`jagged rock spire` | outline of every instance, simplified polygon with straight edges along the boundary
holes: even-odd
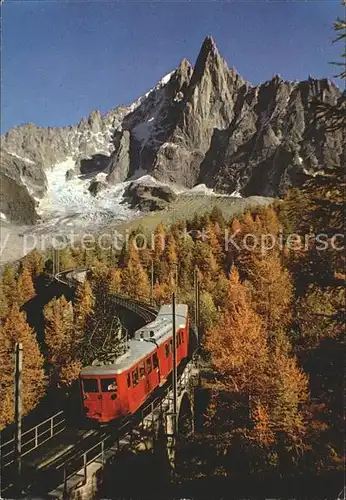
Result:
[[[100,154],[110,158],[108,182],[121,182],[141,168],[163,181],[173,181],[190,188],[198,182],[224,192],[240,191],[246,195],[260,194],[281,195],[291,185],[299,185],[299,175],[307,170],[314,171],[342,161],[343,142],[341,132],[336,132],[333,137],[322,127],[316,128],[315,118],[311,112],[311,99],[317,97],[335,106],[341,94],[338,88],[328,80],[309,79],[302,82],[285,82],[276,74],[271,80],[252,88],[221,56],[212,37],[207,35],[202,43],[194,69],[188,59],[183,59],[176,70],[157,86],[129,106],[121,106],[103,115],[96,111],[73,127],[51,128],[39,128],[32,124],[12,129],[2,139],[2,148],[7,153],[2,162],[3,190],[6,199],[0,210],[11,220],[28,222],[35,218],[35,205],[30,193],[38,197],[45,193],[46,185],[44,170],[67,159],[94,158],[96,163]],[[27,215],[23,217],[18,199],[23,197],[23,182],[28,186],[25,203]],[[12,209],[16,205],[16,214]]]

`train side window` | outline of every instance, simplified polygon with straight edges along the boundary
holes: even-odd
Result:
[[[137,386],[139,382],[138,375],[138,368],[136,368],[136,369],[132,371],[132,379],[133,387]]]
[[[170,346],[168,341],[165,345],[165,352],[166,358],[168,358],[170,354]]]
[[[139,368],[139,376],[141,379],[145,377],[145,372],[144,363],[142,363]]]
[[[153,356],[153,367],[156,368],[158,367],[158,360],[157,353],[154,353]]]
[[[130,387],[131,387],[131,376],[130,371],[127,375],[127,386]]]
[[[146,370],[148,374],[152,371],[152,362],[151,358],[148,358],[146,361]]]

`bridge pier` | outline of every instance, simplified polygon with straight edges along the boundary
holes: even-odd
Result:
[[[177,438],[187,438],[194,433],[194,403],[193,390],[183,389],[178,396],[177,415],[176,419],[177,421],[177,433],[174,434],[175,415],[172,413],[166,413],[166,425],[167,447],[167,452],[170,464],[172,469],[175,470],[175,455]]]

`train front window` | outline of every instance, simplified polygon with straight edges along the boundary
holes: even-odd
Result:
[[[85,393],[94,393],[98,392],[98,383],[97,379],[82,379],[83,385],[83,389]]]
[[[101,379],[101,392],[105,393],[108,392],[113,392],[117,391],[117,384],[116,379],[112,378],[109,378],[105,379]]]

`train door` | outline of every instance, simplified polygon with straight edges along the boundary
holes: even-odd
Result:
[[[158,366],[158,359],[156,353],[155,354],[155,358],[154,360],[154,356],[150,356],[150,357],[146,359],[145,364],[146,374],[148,386],[148,392],[152,392],[156,387],[158,387],[160,380],[160,376]]]
[[[157,352],[154,352],[152,357],[153,369],[153,381],[156,387],[159,385],[161,385],[161,376],[160,371],[159,360]]]
[[[139,380],[139,372],[138,367],[136,367],[131,370],[132,385],[129,391],[129,401],[130,411],[133,412],[137,410],[141,403],[141,396]]]
[[[170,358],[169,371],[172,372],[173,368],[173,340],[171,337],[170,342]]]
[[[120,405],[118,401],[118,390],[117,381],[115,377],[111,377],[107,378],[101,378],[100,383],[101,394],[102,398],[101,399],[102,417],[105,421],[110,419],[115,418],[119,415]]]
[[[82,378],[81,382],[83,394],[83,404],[86,416],[89,418],[93,418],[99,420],[102,414],[101,397],[99,386],[97,378]]]
[[[139,383],[140,389],[139,389],[142,400],[144,400],[146,397],[149,391],[148,390],[148,383],[145,370],[145,364],[144,360],[140,363],[139,368]]]
[[[145,361],[145,369],[147,382],[148,392],[149,393],[154,389],[152,372],[153,368],[152,363],[152,358],[150,355]]]
[[[177,359],[178,363],[180,363],[183,357],[183,332],[182,330],[178,330],[177,335]]]

